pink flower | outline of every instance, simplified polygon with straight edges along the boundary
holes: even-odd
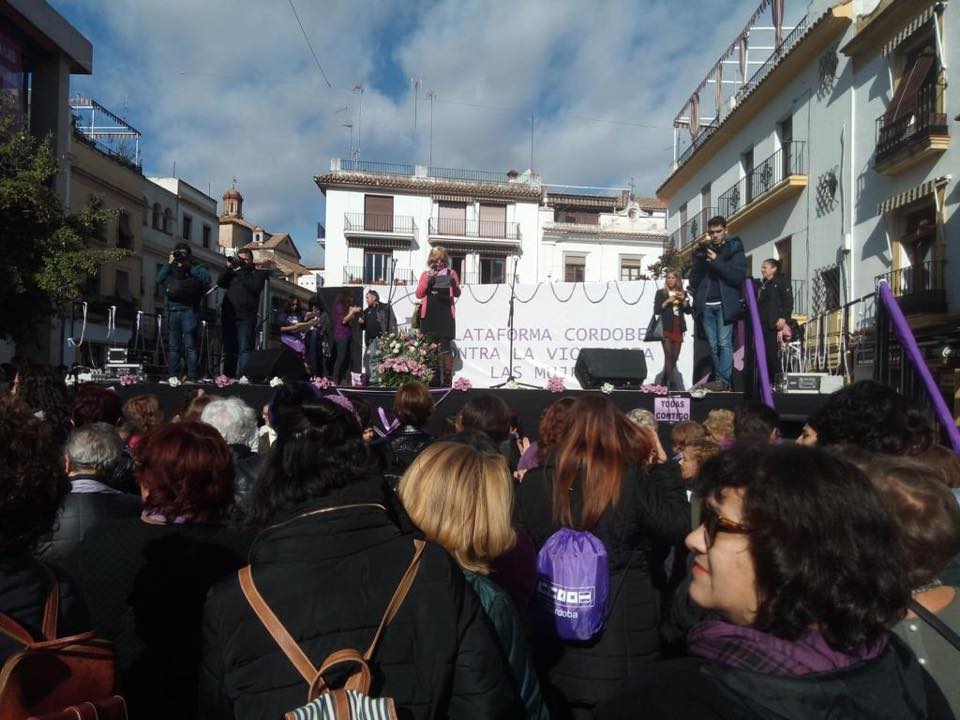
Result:
[[[221,374],[215,378],[215,383],[219,388],[223,388],[228,387],[235,383],[236,380],[225,375]]]
[[[561,393],[565,391],[565,383],[563,378],[558,376],[550,376],[548,379],[546,388],[551,392],[556,393]]]
[[[135,384],[139,381],[138,377],[135,375],[127,373],[120,376],[119,381],[122,386],[127,386]]]
[[[327,389],[336,385],[334,382],[325,377],[318,376],[313,378],[312,383],[316,388],[321,389]]]
[[[471,389],[472,385],[471,381],[468,378],[460,376],[453,383],[452,387],[457,390],[464,392]]]

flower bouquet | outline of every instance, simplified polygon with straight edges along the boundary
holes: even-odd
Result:
[[[439,346],[432,339],[416,330],[394,331],[380,338],[379,351],[375,357],[377,378],[382,385],[390,387],[397,387],[414,380],[428,383],[433,376],[433,369],[437,361]]]

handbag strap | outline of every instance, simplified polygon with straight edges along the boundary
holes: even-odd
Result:
[[[252,575],[251,567],[248,565],[238,571],[241,589],[247,601],[263,625],[290,661],[308,684],[312,684],[317,676],[317,669],[290,634],[256,588]],[[415,539],[413,557],[386,609],[371,643],[363,657],[368,661],[376,649],[384,629],[393,619],[403,602],[413,582],[419,568],[422,554],[426,544],[423,540]]]
[[[909,607],[914,613],[930,626],[942,637],[960,652],[960,636],[933,613],[928,610],[914,599],[910,600]]]

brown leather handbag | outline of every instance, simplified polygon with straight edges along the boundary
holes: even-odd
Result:
[[[100,720],[127,720],[126,706],[122,698],[116,695],[116,657],[111,643],[98,638],[91,631],[58,639],[59,587],[55,577],[50,572],[51,586],[45,603],[41,631],[42,637],[38,639],[12,618],[0,612],[0,631],[24,645],[23,649],[7,658],[0,671],[0,717],[4,720],[84,720],[91,717]]]
[[[302,717],[342,720],[370,717],[396,719],[396,710],[392,698],[369,698],[371,675],[369,663],[379,643],[382,633],[400,608],[417,574],[425,544],[424,540],[414,540],[414,554],[391,599],[369,646],[363,654],[354,649],[337,650],[326,657],[318,669],[313,664],[261,596],[254,583],[250,565],[239,570],[240,585],[245,597],[259,619],[290,661],[308,684],[307,705],[285,713],[286,720],[295,720]],[[340,688],[332,689],[327,684],[324,676],[331,668],[350,665],[355,667]]]

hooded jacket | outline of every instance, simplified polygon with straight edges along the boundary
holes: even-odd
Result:
[[[257,590],[317,668],[334,651],[350,648],[365,651],[413,553],[413,529],[398,503],[379,478],[357,481],[322,498],[300,505],[287,519],[261,532],[248,556]],[[514,718],[522,715],[519,699],[494,631],[477,598],[451,557],[439,546],[428,543],[416,577],[401,608],[387,628],[372,659],[372,696],[393,698],[403,718]],[[202,717],[247,720],[278,717],[307,703],[308,686],[248,605],[235,574],[211,590],[205,610],[203,637],[204,655],[200,692]]]

